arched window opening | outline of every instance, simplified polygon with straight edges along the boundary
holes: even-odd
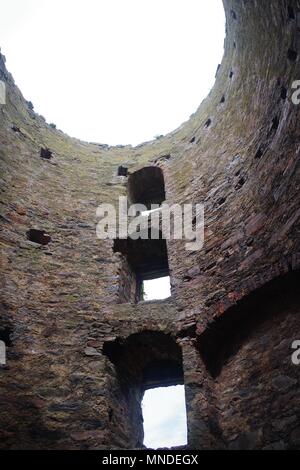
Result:
[[[124,239],[116,239],[114,242],[114,252],[121,254],[121,264],[119,276],[119,299],[121,303],[146,301],[166,298],[170,296],[170,283],[168,258],[166,240],[162,238],[161,231],[158,239],[151,239],[151,235],[146,239],[140,239],[134,240],[130,238]]]
[[[128,199],[129,205],[136,204],[144,204],[148,210],[151,210],[151,205],[155,204],[160,205],[166,200],[164,178],[161,168],[155,167],[146,167],[130,175],[128,182]]]
[[[160,447],[186,445],[186,414],[184,396],[184,380],[181,348],[170,335],[161,332],[145,331],[140,333],[134,334],[125,340],[119,339],[104,344],[103,352],[114,365],[117,379],[116,388],[112,393],[111,400],[111,407],[114,411],[115,417],[111,425],[119,428],[122,422],[123,438],[122,436],[124,446],[124,434],[126,434],[128,447]],[[166,398],[169,404],[169,411],[162,416],[159,410]],[[155,441],[150,435],[156,433]],[[118,403],[114,402],[118,398]]]

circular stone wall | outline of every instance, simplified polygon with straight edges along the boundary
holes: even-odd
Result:
[[[299,448],[299,368],[291,363],[291,345],[299,328],[299,300],[295,294],[299,265],[299,156],[300,148],[299,107],[292,102],[293,82],[300,79],[299,54],[299,1],[226,0],[227,33],[224,58],[211,93],[188,122],[164,138],[135,147],[113,147],[84,143],[48,126],[23,98],[6,69],[4,57],[0,55],[0,78],[7,86],[7,103],[0,106],[1,214],[2,301],[0,316],[0,332],[7,345],[7,365],[0,367],[0,447],[7,449],[65,449],[126,448],[139,443],[134,426],[130,425],[131,410],[115,405],[124,403],[124,394],[114,364],[102,353],[103,343],[123,340],[142,331],[162,332],[173,337],[181,347],[188,409],[189,446],[196,448]],[[132,173],[144,167],[155,165],[163,170],[167,203],[205,203],[205,244],[202,251],[187,253],[182,242],[168,242],[168,252],[172,291],[171,300],[141,304],[121,303],[120,291],[124,276],[124,259],[113,251],[113,241],[99,241],[95,234],[97,205],[106,202],[117,203],[119,196],[127,194],[126,177],[117,176],[119,166],[125,167]],[[216,372],[213,361],[214,343],[222,340],[223,318],[234,317],[226,328],[225,346],[241,327],[238,318],[256,293],[266,307],[246,332],[237,338],[236,348],[221,356]],[[286,301],[272,305],[273,281]],[[274,316],[264,318],[265,312],[274,310]],[[217,335],[206,335],[214,327]],[[42,238],[30,239],[28,233]],[[135,416],[139,429],[141,417]]]

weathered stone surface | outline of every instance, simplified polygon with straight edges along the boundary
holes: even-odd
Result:
[[[261,437],[261,431],[257,431],[249,433],[245,433],[240,436],[228,446],[229,450],[252,450],[256,449],[260,447]]]
[[[286,450],[286,443],[285,445],[284,441],[277,441],[279,442],[275,442],[264,447],[263,450]]]
[[[299,449],[300,445],[300,427],[296,428],[291,434],[291,441],[292,445],[296,448]]]
[[[297,384],[297,380],[291,378],[286,376],[278,376],[280,377],[275,377],[272,381],[273,386],[279,391],[282,392],[286,392],[291,388]]]
[[[87,356],[101,356],[101,354],[93,347],[87,347],[84,352],[85,352],[86,357]]]

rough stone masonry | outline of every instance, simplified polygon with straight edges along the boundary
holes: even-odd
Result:
[[[143,448],[143,430],[141,399],[146,388],[155,384],[184,383],[186,392],[189,449],[300,449],[300,367],[292,363],[292,342],[300,339],[299,239],[300,195],[300,107],[291,100],[292,84],[300,78],[300,0],[224,0],[227,22],[224,59],[218,71],[214,88],[189,121],[165,137],[136,147],[112,147],[79,141],[48,125],[24,99],[6,68],[4,55],[0,55],[0,80],[6,84],[6,105],[0,105],[1,212],[1,280],[0,339],[7,347],[7,365],[0,365],[0,449],[114,449]],[[167,260],[154,269],[169,269],[173,296],[165,301],[139,302],[134,287],[144,260],[129,257],[126,248],[118,251],[112,240],[101,241],[95,237],[96,207],[105,202],[117,204],[119,196],[127,196],[131,178],[140,170],[157,167],[162,171],[167,203],[206,203],[205,249],[187,254],[181,241],[169,241],[166,248]],[[147,170],[142,174],[147,186]]]

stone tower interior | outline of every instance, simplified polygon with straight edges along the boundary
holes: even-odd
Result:
[[[5,57],[0,54],[0,79],[6,84],[7,102],[0,109],[1,200],[1,282],[0,339],[7,347],[7,363],[0,367],[0,449],[141,449],[143,444],[143,424],[141,401],[145,390],[156,385],[185,384],[189,449],[300,449],[300,367],[291,362],[293,341],[300,340],[299,237],[300,106],[291,102],[292,83],[300,78],[300,0],[224,0],[226,19],[225,53],[213,89],[189,121],[163,138],[137,146],[111,147],[77,140],[48,125],[22,96],[5,64]],[[128,196],[132,202],[205,203],[205,243],[202,251],[187,252],[181,240],[130,241],[126,240],[100,240],[95,236],[96,210],[100,203],[117,203],[120,196]],[[170,274],[172,296],[166,300],[143,302],[140,296],[140,281]]]

